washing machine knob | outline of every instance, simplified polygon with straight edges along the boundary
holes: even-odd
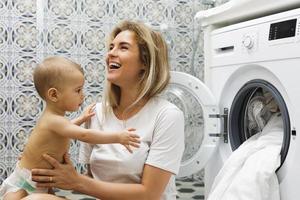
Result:
[[[243,40],[242,42],[244,46],[245,47],[249,49],[251,49],[252,48],[254,44],[253,40],[250,36],[246,36]]]

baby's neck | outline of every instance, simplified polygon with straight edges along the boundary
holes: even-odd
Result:
[[[46,105],[46,107],[44,111],[46,113],[57,115],[61,116],[65,116],[66,111],[59,109],[56,107],[52,105]]]

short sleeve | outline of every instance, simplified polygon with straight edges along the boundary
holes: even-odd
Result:
[[[148,158],[147,156],[146,164],[168,171],[176,175],[179,170],[182,156],[184,149],[184,120],[183,113],[176,107],[172,107],[164,110],[159,114],[156,120],[152,141],[150,148]]]

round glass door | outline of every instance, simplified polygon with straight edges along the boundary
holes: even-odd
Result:
[[[219,114],[217,105],[214,97],[206,85],[198,79],[188,74],[180,72],[171,72],[171,80],[168,87],[163,94],[163,97],[170,101],[183,111],[185,122],[185,150],[182,158],[179,176],[187,176],[197,172],[203,168],[215,149],[217,142],[219,138],[214,136],[220,132],[220,119],[210,117]]]
[[[203,110],[200,104],[195,96],[186,88],[181,85],[175,83],[171,83],[168,88],[164,95],[165,95],[166,99],[173,103],[182,110],[184,114],[185,124],[185,150],[182,159],[182,163],[192,158],[197,152],[199,150],[203,140],[204,127]]]

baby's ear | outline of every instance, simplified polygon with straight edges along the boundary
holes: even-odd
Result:
[[[47,92],[47,97],[50,101],[55,102],[59,101],[58,100],[58,90],[55,88],[49,88]]]

